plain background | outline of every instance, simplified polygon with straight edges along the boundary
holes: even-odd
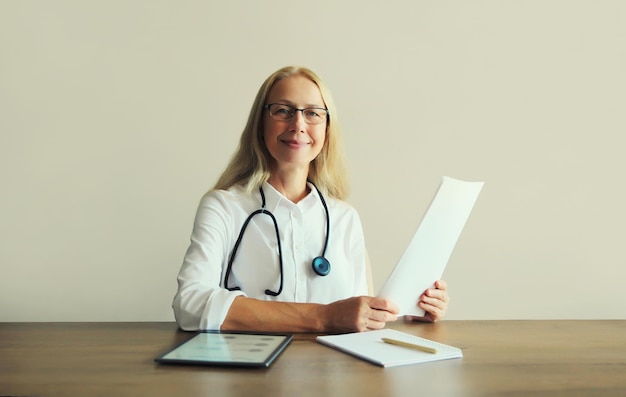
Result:
[[[624,251],[626,204],[626,1],[526,1],[192,1],[33,1],[1,0],[0,11],[0,321],[173,321],[171,302],[200,196],[213,185],[234,151],[258,86],[276,69],[291,64],[308,66],[318,73],[333,91],[343,132],[352,186],[350,201],[361,214],[378,290],[404,250],[443,175],[486,183],[445,272],[452,299],[447,319],[626,319],[626,255]]]

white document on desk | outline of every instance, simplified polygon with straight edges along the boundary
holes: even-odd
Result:
[[[441,278],[458,239],[485,182],[467,182],[444,176],[430,205],[406,250],[377,296],[393,300],[400,308],[400,315],[424,316],[424,311],[417,306],[418,299],[425,290],[433,287],[435,281]]]

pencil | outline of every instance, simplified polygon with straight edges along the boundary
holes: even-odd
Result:
[[[434,354],[437,353],[437,349],[425,346],[415,344],[397,340],[388,338],[382,338],[382,341],[386,343],[395,345],[409,348],[425,352]]]

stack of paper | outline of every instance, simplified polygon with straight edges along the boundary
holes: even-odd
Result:
[[[448,177],[443,177],[440,185],[430,205],[406,250],[377,296],[393,300],[400,308],[400,315],[407,315],[424,316],[424,311],[416,305],[420,296],[427,288],[432,288],[435,281],[441,278],[448,261],[473,207],[485,182],[467,182]]]

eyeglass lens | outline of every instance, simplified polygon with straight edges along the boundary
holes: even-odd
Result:
[[[302,112],[304,118],[307,123],[314,124],[318,124],[326,121],[328,113],[327,109],[319,108],[309,108],[299,109],[289,105],[277,103],[273,103],[266,106],[268,109],[270,114],[274,119],[284,121],[291,120],[295,115],[297,111]]]

